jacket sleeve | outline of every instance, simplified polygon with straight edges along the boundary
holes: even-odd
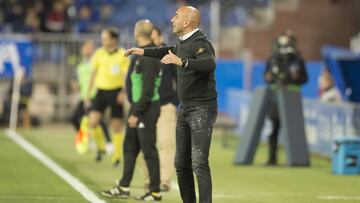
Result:
[[[176,82],[177,84],[177,69],[175,65],[171,64],[172,65],[167,68],[170,68],[172,77]]]
[[[192,52],[193,51],[192,55],[195,57],[191,59],[186,59],[188,60],[188,64],[185,68],[189,70],[192,70],[200,72],[210,72],[214,70],[216,66],[215,60],[215,56],[214,51],[210,42],[202,40],[196,40],[198,41],[194,41],[191,47]]]
[[[266,65],[264,73],[264,79],[266,82],[271,84],[274,83],[274,79],[272,71],[271,71],[273,63],[273,58],[271,57],[266,61]],[[271,79],[269,81],[266,77],[267,74],[271,75]]]
[[[156,77],[158,73],[158,67],[159,65],[157,61],[153,59],[146,57],[144,57],[142,63],[141,62],[142,70],[143,74],[142,75],[143,84],[142,89],[142,93],[139,102],[137,102],[134,106],[133,111],[131,114],[136,116],[138,117],[142,115],[147,108],[151,102],[151,98],[153,97],[154,91],[154,85]]]
[[[162,58],[167,54],[168,54],[169,49],[170,50],[174,53],[175,53],[175,47],[169,46],[165,46],[163,47],[159,47],[145,48],[144,51],[144,56],[153,57],[153,58],[157,58],[161,59]]]
[[[300,58],[298,64],[299,62],[299,77],[296,82],[297,84],[301,85],[305,84],[308,80],[308,76],[305,65],[304,60]]]

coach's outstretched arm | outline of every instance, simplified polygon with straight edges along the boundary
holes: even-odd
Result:
[[[131,48],[127,50],[124,56],[126,57],[132,54],[138,55],[142,55],[150,57],[162,59],[165,55],[167,55],[169,50],[172,51],[174,51],[174,47],[170,46],[168,47],[162,47],[144,48],[146,49],[138,48]]]
[[[124,55],[126,57],[127,57],[132,54],[137,55],[144,55],[144,49],[140,48],[132,47],[134,48],[131,48],[127,50],[126,51]]]

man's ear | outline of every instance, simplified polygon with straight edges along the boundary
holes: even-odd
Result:
[[[190,24],[188,19],[184,21],[184,28],[187,28],[189,25]]]

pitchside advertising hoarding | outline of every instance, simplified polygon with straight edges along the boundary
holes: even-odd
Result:
[[[323,103],[319,101],[311,99],[303,99],[303,107],[307,142],[311,152],[314,153],[330,157],[333,150],[334,139],[345,136],[360,136],[360,105],[349,103],[338,103],[340,104]],[[226,114],[232,118],[237,125],[236,134],[241,135],[247,120],[252,99],[252,93],[243,91],[238,89],[229,89],[226,93]],[[270,133],[272,127],[270,122],[266,121],[262,133],[262,139],[265,141]],[[280,134],[284,133],[280,129]],[[282,135],[280,141],[282,143]]]
[[[33,52],[33,45],[31,40],[26,37],[6,37],[0,36],[0,78],[12,78],[14,75],[14,68],[20,68],[25,70],[25,73],[28,77],[31,73],[32,68]]]

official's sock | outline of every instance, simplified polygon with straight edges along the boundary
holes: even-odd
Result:
[[[96,127],[92,129],[92,133],[91,133],[94,138],[97,148],[98,151],[103,151],[104,153],[105,149],[105,140],[104,136],[103,131],[100,125],[97,125]]]
[[[114,148],[113,154],[111,159],[113,163],[121,159],[123,151],[123,143],[124,137],[123,133],[119,132],[121,133],[113,133],[112,136],[113,150]]]

